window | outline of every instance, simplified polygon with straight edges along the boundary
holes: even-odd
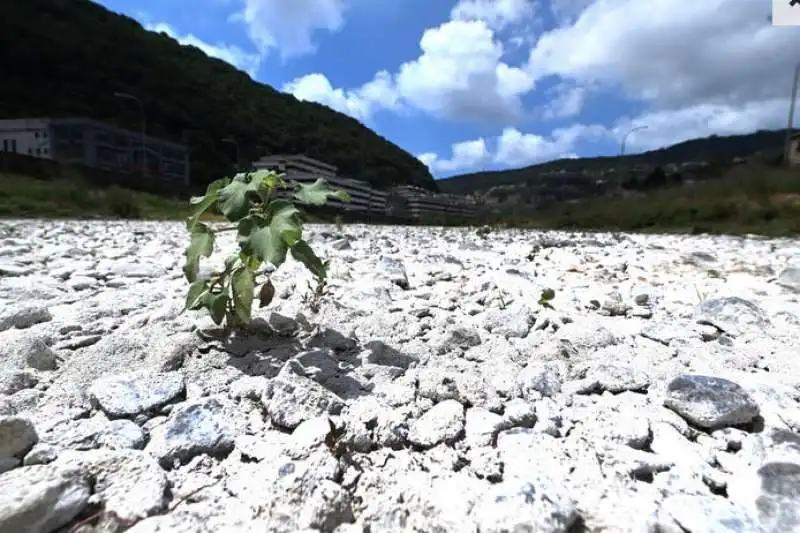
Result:
[[[16,139],[11,139],[11,151],[15,153],[17,153],[17,144]]]
[[[36,149],[36,154],[37,156],[41,156],[41,149],[39,148]]]
[[[6,140],[5,138],[3,141],[3,151],[9,151],[8,142],[7,138]]]
[[[37,139],[39,138],[39,133],[37,132],[34,133],[34,138]]]

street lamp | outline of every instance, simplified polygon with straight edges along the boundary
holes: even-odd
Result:
[[[238,140],[232,137],[227,137],[220,140],[223,142],[234,144],[236,151],[236,163],[235,168],[238,172],[239,168],[241,159],[240,158],[240,146]]]
[[[786,166],[791,166],[791,140],[793,132],[794,115],[796,99],[797,95],[798,83],[800,79],[800,63],[798,63],[795,69],[788,115],[788,123],[786,133],[784,158]]]
[[[625,152],[626,144],[627,139],[629,135],[636,131],[647,129],[647,125],[641,125],[632,128],[624,135],[621,142],[620,151],[620,156],[624,156]]]
[[[140,109],[141,119],[141,140],[142,162],[142,172],[145,177],[148,172],[147,166],[146,143],[146,117],[144,107],[140,99],[133,95],[128,93],[116,92],[113,95],[120,98],[133,100],[137,103]]]
[[[621,158],[625,155],[626,142],[629,135],[636,131],[647,129],[647,125],[642,125],[631,128],[623,135],[620,146],[620,153],[619,155],[621,163]],[[623,179],[621,173],[620,173],[617,179],[618,183],[617,188],[617,193],[622,195],[623,185]],[[621,170],[621,164],[619,169]]]

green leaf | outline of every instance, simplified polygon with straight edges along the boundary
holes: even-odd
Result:
[[[271,189],[282,188],[286,188],[288,185],[286,181],[282,177],[282,176],[276,173],[272,173],[271,175],[264,180],[265,186]]]
[[[241,173],[236,175],[233,180],[219,191],[219,208],[221,213],[233,222],[237,221],[248,215],[251,206],[250,201],[251,198],[258,199],[258,193],[261,183],[257,180],[253,180],[246,174]]]
[[[288,201],[284,200],[275,200],[271,202],[267,211],[267,216],[270,220],[270,224],[281,237],[287,245],[291,247],[302,238],[302,228],[298,216],[300,212],[295,206]]]
[[[250,215],[242,219],[239,224],[239,235],[238,239],[243,252],[260,260],[270,262],[276,267],[281,265],[285,260],[288,248],[299,241],[302,235],[302,229],[296,215],[300,212],[288,201],[276,200],[271,203],[266,216]]]
[[[197,280],[190,284],[185,304],[185,309],[190,310],[195,310],[201,308],[204,303],[204,298],[208,289],[208,280]]]
[[[186,227],[190,232],[199,220],[200,216],[219,199],[219,192],[228,182],[227,177],[216,181],[209,184],[205,195],[200,197],[191,197],[189,203],[193,206],[191,216],[186,219]]]
[[[198,222],[194,226],[191,231],[190,238],[190,243],[185,251],[186,261],[183,270],[186,278],[190,283],[195,281],[197,277],[199,269],[199,261],[201,257],[209,257],[213,251],[214,243],[214,234],[206,224]]]
[[[225,317],[226,311],[226,307],[228,300],[228,295],[224,292],[214,294],[210,293],[206,293],[206,300],[204,305],[208,310],[215,324],[220,325]]]
[[[270,262],[276,267],[281,265],[285,260],[288,246],[278,233],[274,231],[266,218],[256,215],[251,215],[239,221],[239,233],[238,240],[243,253],[254,257],[262,261]]]
[[[259,170],[252,174],[252,180],[257,181],[262,188],[269,190],[281,187],[285,187],[286,183],[277,172],[268,170]]]
[[[549,301],[554,300],[555,294],[555,290],[548,288],[543,290],[538,301],[538,304],[544,307],[552,309],[553,308]]]
[[[224,268],[226,273],[232,271],[234,266],[236,262],[240,259],[239,254],[235,254],[227,257],[224,262]]]
[[[323,205],[327,202],[328,198],[336,198],[342,201],[349,201],[350,197],[345,191],[339,190],[335,190],[329,187],[326,181],[320,178],[316,180],[313,184],[306,184],[300,183],[298,191],[294,193],[294,198],[303,203],[310,205]]]
[[[235,312],[242,323],[248,323],[250,319],[254,294],[255,281],[253,272],[245,267],[239,267],[233,272],[231,280],[232,295]]]
[[[258,269],[262,262],[262,261],[255,257],[251,256],[245,256],[247,259],[245,264],[246,264],[248,268],[254,271]]]
[[[325,278],[327,275],[327,262],[324,262],[317,257],[315,253],[307,243],[301,240],[295,243],[295,244],[291,249],[291,254],[293,258],[305,265],[308,270],[317,278]]]

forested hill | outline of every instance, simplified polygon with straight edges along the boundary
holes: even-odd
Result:
[[[137,104],[114,97],[113,92],[127,92],[140,97],[146,109],[148,133],[187,143],[191,147],[193,182],[202,184],[231,172],[235,148],[219,141],[230,136],[240,141],[242,159],[249,162],[267,153],[302,153],[338,166],[341,175],[366,181],[381,189],[394,184],[414,184],[436,191],[436,185],[425,164],[354,119],[318,104],[302,102],[269,86],[257,82],[225,62],[211,58],[195,47],[181,45],[167,35],[146,31],[138,22],[87,0],[0,0],[0,118],[63,116],[87,116],[136,130],[140,125]]]
[[[611,156],[555,160],[522,168],[499,171],[487,171],[460,175],[438,181],[439,189],[444,192],[460,194],[466,194],[487,189],[499,185],[507,185],[536,179],[545,172],[564,170],[568,172],[578,172],[631,166],[641,164],[655,167],[673,163],[698,162],[728,162],[737,157],[746,158],[758,152],[780,153],[784,145],[786,129],[769,131],[764,130],[742,135],[720,136],[693,139],[655,150],[621,157]]]

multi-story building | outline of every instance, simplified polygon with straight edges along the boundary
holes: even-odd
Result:
[[[0,120],[0,148],[5,151],[70,163],[77,163],[114,172],[143,174],[149,178],[188,185],[190,176],[189,153],[187,148],[183,145],[124,129],[84,117],[64,118],[29,118]]]
[[[475,202],[466,197],[448,194],[437,194],[415,186],[402,186],[393,188],[387,192],[374,189],[368,183],[338,176],[336,167],[302,155],[274,155],[263,157],[254,163],[254,168],[276,170],[284,174],[285,179],[302,183],[312,183],[322,177],[334,188],[343,190],[349,194],[350,201],[329,200],[327,205],[345,210],[415,219],[428,214],[448,214],[458,216],[472,216],[478,211]]]
[[[319,178],[325,179],[333,188],[344,190],[350,197],[350,201],[345,202],[335,199],[329,199],[326,205],[340,209],[367,213],[386,214],[386,193],[372,188],[367,183],[357,180],[339,177],[335,166],[324,163],[303,155],[275,155],[263,157],[252,165],[257,169],[269,169],[278,171],[285,174],[284,179],[301,183],[312,183]]]
[[[467,217],[475,215],[477,210],[476,204],[467,197],[449,194],[435,193],[416,186],[407,185],[397,187],[392,190],[387,198],[390,214],[396,214],[402,216],[410,216],[416,219],[426,215],[446,214],[456,216]]]

